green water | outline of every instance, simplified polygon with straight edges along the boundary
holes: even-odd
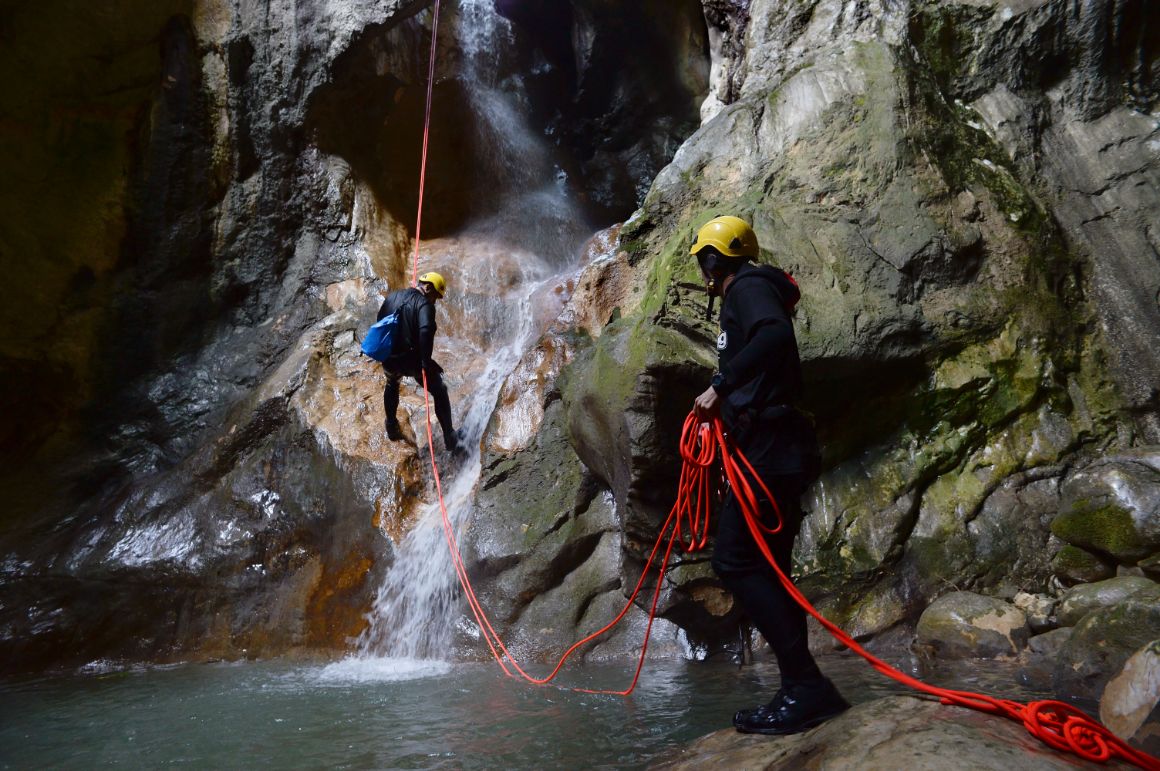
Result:
[[[629,698],[583,694],[555,688],[535,688],[507,678],[492,664],[459,664],[428,671],[379,662],[325,667],[278,662],[197,665],[22,680],[0,684],[0,769],[186,766],[196,768],[640,768],[708,732],[728,727],[732,711],[768,699],[777,688],[776,667],[766,663],[739,668],[724,662],[649,662],[636,692]],[[854,704],[903,690],[846,655],[823,658],[822,666]],[[1027,698],[1014,683],[1011,671],[989,663],[932,679],[947,685],[987,688],[1006,697]],[[565,673],[569,686],[624,688],[632,677],[628,665],[587,666]]]

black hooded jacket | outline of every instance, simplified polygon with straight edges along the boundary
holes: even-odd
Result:
[[[417,288],[412,287],[391,292],[384,300],[378,312],[378,321],[400,308],[398,334],[392,346],[392,355],[383,363],[386,368],[403,371],[434,363],[432,357],[435,335],[437,328],[434,303]]]
[[[717,343],[720,375],[714,379],[714,388],[723,400],[722,417],[738,445],[758,471],[773,474],[815,474],[819,460],[816,440],[811,422],[794,407],[803,395],[802,370],[790,313],[802,295],[796,284],[784,271],[774,267],[747,263],[740,267],[725,293],[720,320],[721,332]]]

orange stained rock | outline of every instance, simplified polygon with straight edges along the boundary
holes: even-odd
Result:
[[[366,628],[367,601],[375,594],[365,585],[375,562],[362,546],[357,546],[338,561],[325,561],[306,605],[306,643],[313,647],[345,648],[350,638],[356,637]]]

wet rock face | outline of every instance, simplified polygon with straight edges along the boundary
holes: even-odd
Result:
[[[359,30],[371,24],[403,25],[422,4],[391,1],[271,16],[262,8],[151,3],[63,15],[70,22],[18,36],[59,52],[74,50],[70,35],[110,49],[94,59],[110,63],[93,87],[125,101],[116,111],[83,107],[93,59],[54,58],[32,89],[75,104],[89,138],[106,138],[78,156],[111,167],[85,178],[107,182],[107,195],[72,190],[105,219],[115,239],[89,237],[89,247],[70,249],[92,263],[76,267],[83,302],[62,301],[51,292],[29,294],[22,307],[28,319],[57,318],[75,374],[61,379],[88,408],[79,413],[66,398],[57,405],[82,417],[80,433],[44,425],[54,440],[8,464],[14,507],[3,536],[5,668],[22,669],[98,656],[165,659],[188,652],[229,656],[341,645],[361,628],[369,590],[389,556],[372,525],[380,503],[402,518],[399,495],[414,485],[406,458],[333,438],[308,401],[334,373],[371,303],[368,291],[377,282],[362,237],[369,228],[394,261],[393,225],[378,214],[346,167],[309,145],[300,98],[324,81],[330,59]],[[39,200],[51,212],[69,183],[58,179]],[[361,313],[320,322],[350,300]],[[48,150],[70,166],[70,141]],[[26,602],[42,588],[52,601]],[[100,586],[109,602],[89,601]],[[379,389],[372,370],[364,388]],[[349,437],[364,430],[348,421]]]
[[[153,344],[169,353],[194,320],[195,299],[204,292],[204,270],[196,266],[205,256],[205,234],[196,211],[218,192],[204,153],[208,131],[198,100],[201,79],[189,17],[192,1],[145,3],[126,0],[97,7],[68,2],[51,15],[42,8],[12,6],[4,11],[0,110],[5,124],[0,248],[12,280],[4,285],[0,323],[6,331],[0,344],[0,405],[10,417],[0,431],[0,453],[18,462],[49,442],[59,445],[76,439],[89,400],[109,394],[108,383],[133,356],[110,363],[106,337],[113,328],[132,333],[127,346],[149,361]],[[147,257],[141,237],[146,220],[160,220],[190,206],[178,249],[157,228],[153,281],[145,281],[154,292],[165,275],[173,298],[163,322],[154,325],[150,336],[119,324],[124,307],[117,297],[127,277],[125,267]],[[154,129],[167,136],[167,151],[141,154],[142,135]],[[168,184],[167,196],[133,212],[129,206],[156,191],[163,178]],[[197,175],[188,173],[195,162],[202,168]]]
[[[804,290],[796,321],[810,396],[826,455],[826,473],[808,494],[797,574],[825,612],[863,637],[906,628],[946,586],[1006,595],[1043,589],[1053,571],[1072,582],[1107,577],[1120,565],[1156,572],[1150,458],[1140,449],[1093,463],[1105,449],[1157,441],[1157,166],[1155,9],[1144,0],[1099,3],[777,0],[496,2],[511,24],[467,47],[441,37],[425,235],[461,294],[440,306],[440,329],[460,333],[461,346],[438,349],[455,401],[494,354],[495,329],[512,321],[494,300],[521,280],[524,253],[543,248],[558,268],[590,230],[585,220],[633,215],[587,270],[540,290],[530,305],[540,337],[503,390],[487,431],[478,506],[485,522],[472,567],[529,653],[591,624],[630,588],[673,497],[680,423],[715,366],[715,337],[687,245],[699,224],[726,210],[752,219],[765,260],[792,270]],[[3,251],[36,254],[26,291],[5,306],[5,328],[32,330],[2,344],[9,455],[33,462],[9,465],[13,525],[2,534],[4,660],[36,666],[67,649],[78,655],[157,656],[190,649],[222,655],[341,645],[359,629],[375,582],[426,490],[414,446],[383,442],[379,370],[357,358],[357,341],[382,293],[407,281],[430,22],[422,1],[143,5],[125,2],[102,76],[27,107],[37,117],[10,122],[31,152],[2,159],[47,213],[8,201]],[[740,615],[701,555],[683,557],[665,587],[661,611],[699,643],[734,636]],[[515,217],[522,240],[500,255],[488,232],[457,233],[464,225],[550,190],[588,194],[539,217]],[[61,52],[109,19],[43,31],[29,10],[10,14]],[[503,122],[496,95],[534,105],[539,124],[523,134]],[[24,60],[70,84],[75,62],[21,52]],[[73,417],[94,436],[74,462],[58,462],[80,441],[57,428]],[[442,29],[471,30],[481,4],[459,3]],[[84,186],[44,158],[88,158]],[[423,404],[408,387],[402,405],[418,436]],[[107,610],[88,602],[107,580],[122,592]]]
[[[496,0],[495,8],[514,22],[521,71],[546,71],[529,79],[529,96],[546,130],[567,153],[563,170],[600,220],[625,220],[643,198],[651,181],[697,124],[699,103],[707,88],[709,73],[708,44],[700,3],[695,0],[651,0],[629,4],[599,0],[567,0],[563,2]],[[549,67],[536,67],[543,60]]]
[[[1131,405],[1141,411],[1137,426],[1149,442],[1157,442],[1156,393],[1158,366],[1155,347],[1143,343],[1160,322],[1158,265],[1160,261],[1152,224],[1160,200],[1157,196],[1158,164],[1155,145],[1160,127],[1153,114],[1160,92],[1158,20],[1151,4],[1137,0],[1070,5],[1060,2],[1041,2],[1016,12],[996,4],[965,2],[917,4],[910,21],[910,35],[926,55],[948,97],[961,100],[980,116],[989,133],[1003,146],[1024,178],[1036,179],[1073,247],[1091,257],[1090,289],[1110,347],[1108,365]]]
[[[48,24],[33,9],[5,11],[5,73],[34,73],[4,92],[26,154],[5,153],[9,178],[29,180],[25,198],[5,207],[3,252],[30,254],[29,291],[5,303],[5,327],[29,333],[5,339],[3,404],[16,419],[0,439],[17,463],[5,465],[12,506],[0,543],[5,666],[22,669],[65,657],[259,654],[305,647],[341,647],[362,628],[374,590],[427,489],[415,443],[390,444],[382,437],[381,370],[358,357],[358,341],[383,293],[408,281],[431,22],[426,1],[314,2],[291,7],[218,3],[126,3],[115,8],[81,9],[64,24]],[[654,24],[630,51],[643,63],[634,77],[613,77],[627,31],[615,6],[578,6],[566,29],[583,32],[572,87],[560,93],[546,86],[563,59],[538,60],[537,43],[509,24],[486,41],[469,36],[491,3],[443,4],[426,207],[424,256],[439,262],[458,294],[440,307],[439,325],[461,342],[436,348],[457,406],[518,318],[503,310],[507,292],[527,278],[571,263],[594,221],[626,216],[693,125],[707,62],[698,6],[689,0],[670,26]],[[576,284],[546,286],[530,303],[533,329],[543,329],[558,313]],[[516,231],[512,222],[490,223],[461,240],[457,231],[512,206],[525,200],[517,242],[498,249],[492,230]],[[422,399],[405,386],[401,411],[410,439],[420,435]],[[537,104],[542,124],[530,128],[503,122],[512,102]],[[107,608],[86,608],[83,599],[106,579],[118,585]],[[590,573],[614,566],[617,549],[610,539]],[[582,328],[605,312],[596,304],[573,313]],[[64,170],[77,158],[88,162],[81,187]],[[552,371],[571,354],[563,342],[542,365]],[[657,3],[630,13],[632,23],[669,8]],[[172,593],[143,589],[177,575]],[[609,272],[619,297],[635,293]],[[539,415],[515,421],[523,433],[543,416]],[[556,148],[536,132],[555,130]],[[93,60],[107,63],[89,83]],[[581,186],[596,192],[577,204]],[[180,612],[153,613],[168,603]]]

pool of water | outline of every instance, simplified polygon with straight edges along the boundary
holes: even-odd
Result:
[[[579,693],[555,687],[533,687],[508,678],[493,664],[447,664],[399,661],[360,661],[316,666],[276,661],[191,665],[18,680],[0,684],[0,768],[127,766],[331,768],[638,768],[708,732],[727,727],[733,710],[767,700],[778,687],[776,667],[768,662],[740,667],[724,662],[648,662],[636,691],[629,698]],[[840,654],[822,658],[822,666],[854,704],[903,690],[855,658]],[[1018,688],[1010,666],[988,663],[935,674],[930,681],[985,690],[1020,700],[1037,696]],[[567,685],[591,688],[624,688],[632,677],[629,665],[586,665],[566,672],[561,678]]]

